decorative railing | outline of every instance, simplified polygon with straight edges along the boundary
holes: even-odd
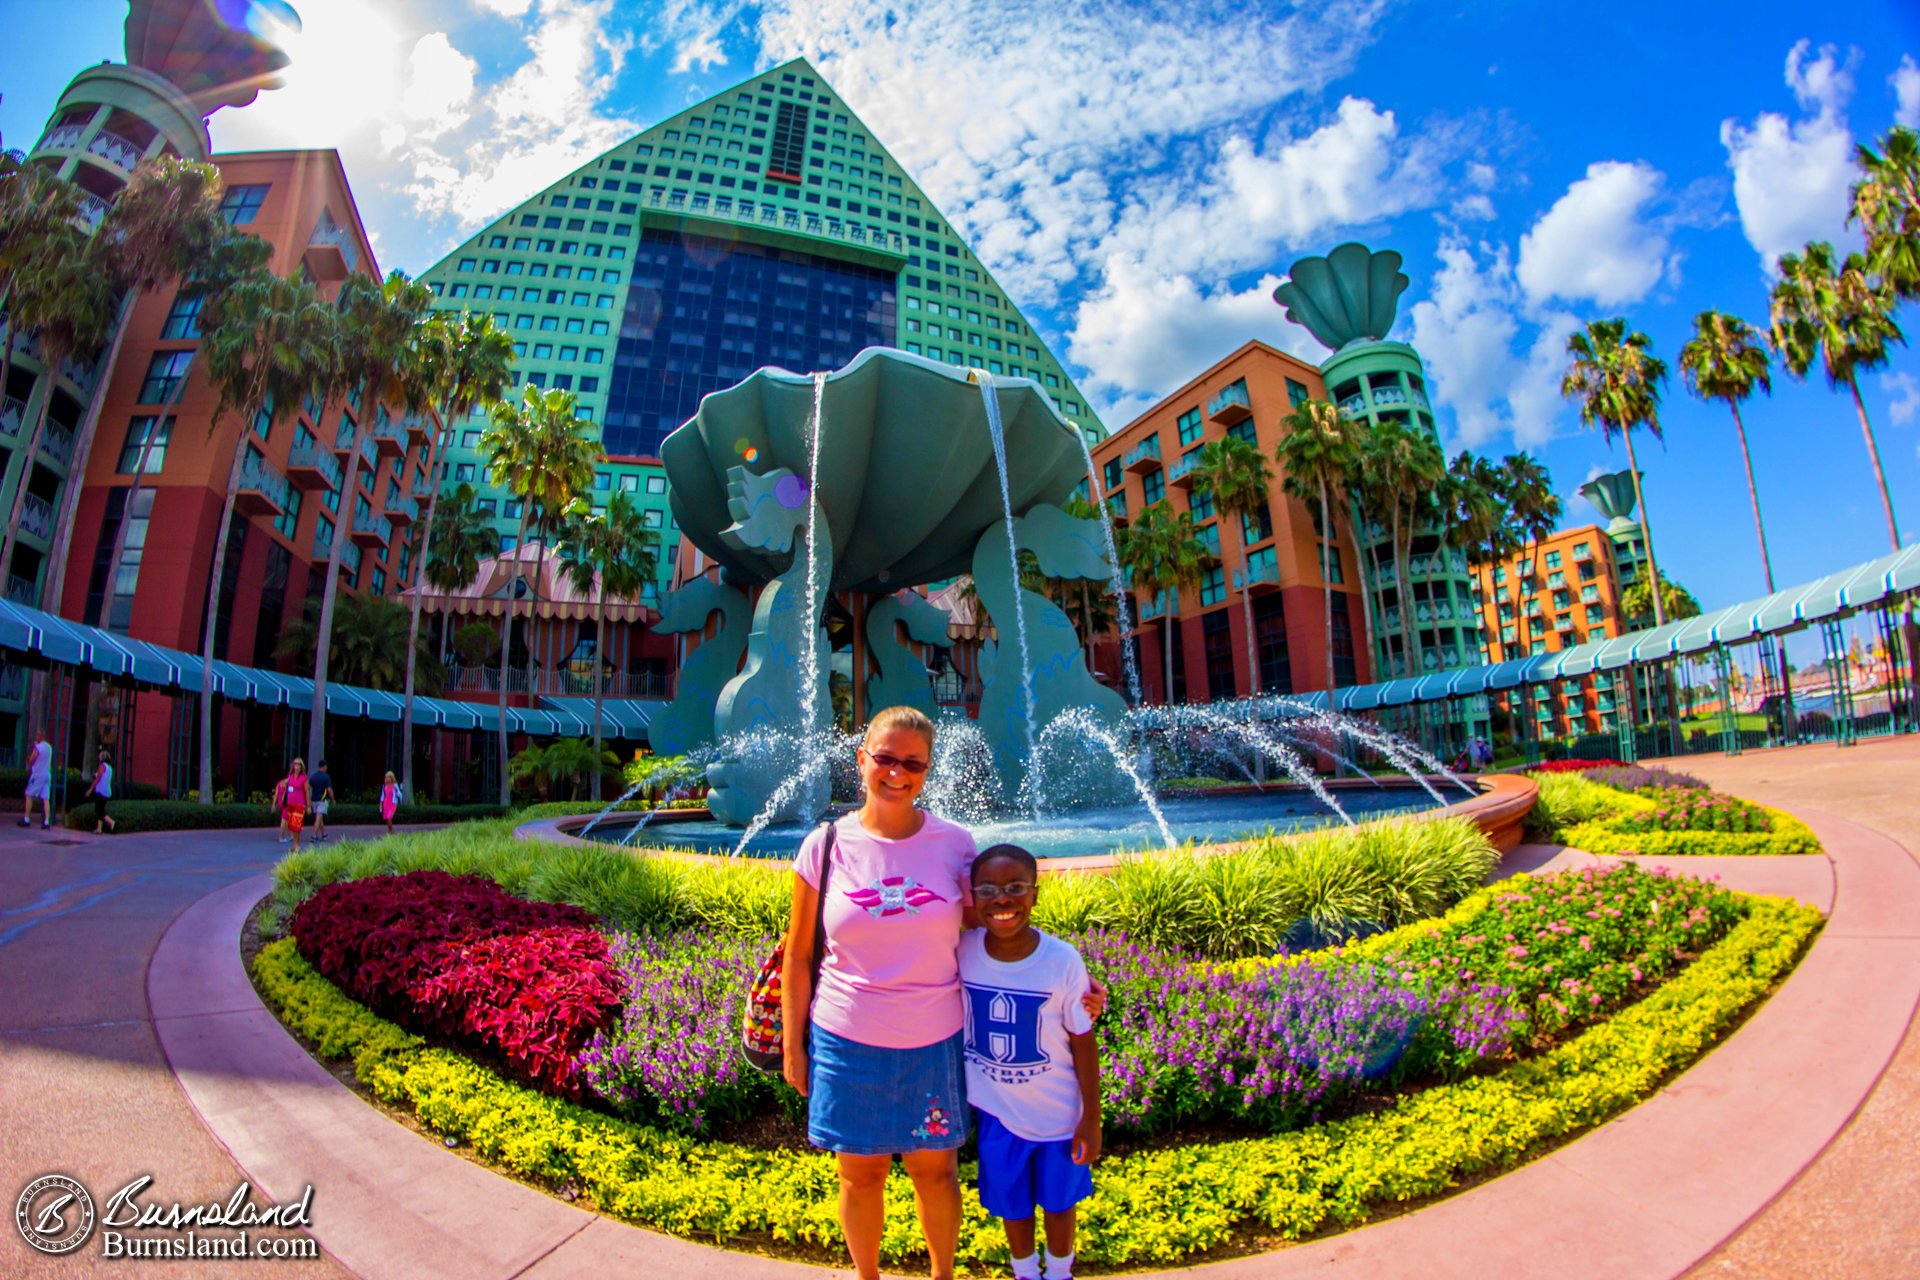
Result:
[[[75,447],[75,439],[71,430],[56,422],[48,420],[42,435],[41,447],[43,452],[53,460],[63,466],[68,465],[72,460]]]
[[[310,469],[318,471],[329,488],[337,490],[343,482],[343,469],[333,450],[327,449],[316,440],[297,443],[289,453],[288,465],[290,469]]]
[[[1366,397],[1362,394],[1357,393],[1339,401],[1338,406],[1341,412],[1351,417],[1357,417],[1365,414],[1367,407]]]
[[[313,559],[319,564],[324,565],[331,555],[332,543],[331,537],[322,536],[322,531],[316,527],[313,545]],[[343,568],[357,573],[362,561],[362,553],[359,547],[349,540],[343,547],[341,561]]]
[[[1277,561],[1269,559],[1249,560],[1244,571],[1236,575],[1237,585],[1243,590],[1262,583],[1278,584],[1281,580]]]
[[[1188,477],[1200,463],[1200,456],[1197,451],[1181,458],[1172,468],[1168,475],[1171,480],[1179,480]]]
[[[406,522],[411,522],[419,519],[420,511],[418,499],[411,496],[390,494],[385,501],[385,511],[391,516],[396,516]]]
[[[20,529],[44,541],[50,539],[54,521],[54,511],[51,503],[37,495],[29,493],[24,496],[21,506]]]
[[[383,546],[392,542],[392,524],[384,516],[371,512],[364,515],[356,515],[353,521],[352,530],[354,534],[364,534],[376,537]]]
[[[22,577],[16,574],[9,576],[5,592],[6,601],[31,607],[37,602],[37,585],[34,579]]]
[[[905,256],[905,242],[902,233],[875,230],[870,232],[860,225],[815,213],[804,213],[759,203],[750,211],[732,197],[696,193],[655,191],[643,203],[646,208],[713,218],[789,231],[817,238],[876,248],[901,256]]]
[[[25,422],[26,405],[24,401],[17,397],[7,396],[0,403],[0,434],[15,436],[19,434]]]
[[[129,174],[138,166],[143,150],[123,137],[104,130],[94,136],[87,146],[88,153],[102,158]]]
[[[324,210],[308,239],[309,245],[328,245],[338,249],[348,270],[353,270],[357,264],[357,247],[350,232],[333,221],[329,212]]]
[[[73,124],[57,126],[48,130],[41,138],[35,150],[46,148],[71,149],[77,148],[84,133],[84,126]]]
[[[108,201],[89,192],[77,191],[78,209],[75,216],[77,222],[90,231],[97,230],[108,209]]]
[[[1374,404],[1381,405],[1392,405],[1403,404],[1407,402],[1407,395],[1403,388],[1396,385],[1388,384],[1372,388],[1371,397]]]
[[[1125,452],[1123,466],[1131,467],[1138,463],[1161,460],[1160,442],[1157,435],[1152,435]]]
[[[257,453],[249,451],[247,458],[243,461],[238,486],[239,491],[248,491],[260,493],[272,502],[275,507],[284,510],[289,500],[289,482],[281,473]]]
[[[1207,404],[1207,413],[1210,419],[1237,408],[1247,410],[1251,409],[1249,394],[1244,382],[1235,382],[1210,399]]]
[[[1428,397],[1423,390],[1415,388],[1410,390],[1409,394],[1413,403],[1420,408],[1430,408]]]
[[[60,372],[69,380],[85,390],[91,390],[98,375],[100,362],[76,356],[63,361]]]
[[[24,668],[11,664],[0,665],[0,701],[19,702],[24,698],[26,684],[26,672]]]

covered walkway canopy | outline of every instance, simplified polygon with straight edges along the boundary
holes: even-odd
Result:
[[[11,602],[0,602],[0,649],[86,669],[110,679],[125,679],[166,693],[197,695],[201,686],[201,657],[134,640]],[[309,678],[214,661],[213,689],[230,701],[305,710],[311,706],[313,683]],[[547,697],[540,708],[508,707],[508,731],[536,736],[581,736],[591,732],[592,699]],[[498,731],[498,706],[417,695],[414,701],[415,727],[490,732]],[[328,715],[398,724],[403,720],[404,699],[398,694],[329,682],[326,693]],[[657,701],[607,698],[603,707],[603,726],[610,736],[643,738]]]

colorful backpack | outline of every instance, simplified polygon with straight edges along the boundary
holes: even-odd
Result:
[[[781,1001],[785,943],[784,936],[759,968],[747,995],[742,1032],[742,1047],[748,1062],[757,1069],[778,1076],[784,1071],[783,1011]],[[811,965],[812,987],[817,992],[820,970],[826,947],[824,903],[830,873],[836,832],[832,820],[825,824],[814,924]]]

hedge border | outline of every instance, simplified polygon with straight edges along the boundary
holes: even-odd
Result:
[[[1137,1152],[1104,1162],[1093,1198],[1081,1205],[1079,1256],[1115,1267],[1178,1262],[1265,1232],[1290,1240],[1365,1223],[1377,1208],[1442,1195],[1471,1178],[1519,1165],[1643,1100],[1714,1044],[1792,969],[1824,922],[1818,911],[1784,898],[1751,898],[1751,914],[1684,971],[1639,1002],[1551,1051],[1498,1072],[1413,1093],[1390,1108],[1283,1135]],[[282,940],[264,947],[252,965],[262,993],[288,1026],[327,1058],[352,1058],[357,1079],[385,1104],[410,1111],[429,1129],[464,1143],[513,1174],[574,1189],[591,1207],[671,1233],[737,1243],[839,1250],[834,1163],[824,1154],[764,1151],[667,1135],[536,1093],[389,1024],[341,994]],[[883,1261],[896,1264],[919,1255],[910,1184],[897,1169],[889,1176]],[[964,1263],[1000,1262],[1005,1250],[999,1227],[970,1197],[959,1252]]]
[[[1561,843],[1598,855],[1686,856],[1802,856],[1823,854],[1823,847],[1812,829],[1800,819],[1780,809],[1755,804],[1773,821],[1774,831],[1746,833],[1701,831],[1667,832],[1626,832],[1617,825],[1634,814],[1619,814],[1574,825],[1562,832]]]

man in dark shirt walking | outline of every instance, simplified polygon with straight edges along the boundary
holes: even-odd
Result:
[[[333,795],[333,790],[327,762],[323,759],[318,762],[318,767],[310,776],[309,782],[315,828],[312,839],[316,842],[326,839],[326,821]]]

